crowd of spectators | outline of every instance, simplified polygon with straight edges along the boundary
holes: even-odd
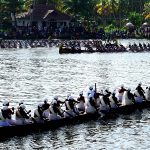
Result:
[[[138,35],[141,37],[143,37],[150,38],[150,27],[144,28],[140,28],[139,30],[135,30],[135,29],[130,31],[128,30],[121,31],[119,30],[111,31],[108,33],[105,32],[103,28],[100,28],[98,31],[96,28],[92,28],[92,30],[88,30],[81,25],[77,26],[63,27],[52,27],[52,26],[41,28],[40,29],[35,26],[25,27],[18,27],[20,28],[13,27],[8,31],[0,31],[0,38],[5,39],[49,39],[53,38],[62,39],[98,39],[96,38],[103,39],[122,38],[122,39],[132,37],[136,37],[134,36]]]

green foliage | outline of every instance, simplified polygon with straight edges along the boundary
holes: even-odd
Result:
[[[129,21],[131,21],[134,25],[138,27],[141,26],[142,22],[144,21],[144,17],[142,16],[143,15],[135,12],[131,12],[128,17]]]
[[[144,10],[143,14],[146,20],[147,19],[150,23],[150,2],[147,2],[147,4],[146,2],[144,6]]]
[[[105,32],[108,33],[119,30],[120,31],[124,31],[126,29],[124,27],[120,28],[120,27],[113,25],[115,24],[111,24],[105,27]]]
[[[5,22],[10,22],[11,20],[11,14],[12,12],[15,16],[16,13],[20,13],[22,10],[24,2],[23,0],[6,0],[8,1],[4,0],[1,0],[0,3],[0,18],[1,16],[0,21],[1,23],[7,21]]]
[[[146,19],[150,17],[150,1],[148,0],[0,0],[0,25],[4,22],[11,22],[11,18],[10,14],[13,13],[14,15],[17,13],[24,12],[22,11],[27,11],[32,4],[34,5],[39,4],[51,4],[61,11],[71,15],[78,20],[82,22],[86,22],[86,24],[91,24],[95,21],[98,23],[101,19],[101,23],[104,26],[111,25],[107,27],[109,28],[107,29],[112,28],[119,25],[120,27],[123,26],[122,20],[127,19],[127,18],[137,26],[140,26],[143,20],[142,14]]]
[[[108,32],[113,31],[119,29],[117,28],[112,24],[109,25],[105,27],[105,32]]]
[[[64,8],[65,12],[66,12],[74,16],[80,17],[81,20],[82,18],[91,20],[92,17],[93,19],[95,12],[95,10],[94,9],[97,3],[97,0],[65,0],[64,3]]]

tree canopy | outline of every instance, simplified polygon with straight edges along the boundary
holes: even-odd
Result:
[[[88,21],[94,21],[100,23],[100,19],[102,23],[104,19],[105,24],[103,25],[108,25],[112,24],[121,26],[123,20],[133,18],[131,17],[136,16],[135,19],[139,19],[140,17],[144,19],[150,20],[150,4],[149,0],[0,0],[0,23],[4,22],[5,21],[11,21],[12,17],[12,13],[15,18],[16,13],[20,13],[28,10],[31,5],[42,4],[49,4],[53,5],[58,9],[61,11],[71,15],[82,22],[83,21],[87,20]],[[140,21],[137,21],[136,24],[139,25]]]

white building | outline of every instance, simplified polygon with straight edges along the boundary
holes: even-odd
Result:
[[[20,14],[16,16],[17,20],[17,26],[20,27],[24,27],[35,26],[39,28],[50,27],[50,26],[54,27],[58,27],[69,26],[69,24],[72,18],[68,15],[61,12],[57,10],[52,6],[51,5],[47,5],[39,4],[41,5],[36,5],[31,9],[28,12]]]

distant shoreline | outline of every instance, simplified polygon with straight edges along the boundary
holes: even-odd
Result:
[[[49,39],[43,38],[44,39],[40,38],[42,39],[37,38],[33,39],[32,38],[30,39],[26,38],[28,39],[20,38],[21,39],[15,38],[0,38],[0,40],[16,40],[21,41],[30,40],[34,41],[35,40],[40,40],[38,41],[43,40],[50,40],[48,41],[53,40],[58,40],[63,41],[68,40],[66,41],[72,40],[73,41],[88,40],[100,40],[104,41],[109,40],[111,41],[116,40],[130,40],[134,39],[139,40],[150,40],[150,38],[138,37],[133,37],[129,38],[117,38],[111,39],[107,38],[103,39],[97,38],[89,38],[79,39],[75,39],[61,38],[53,38]]]

